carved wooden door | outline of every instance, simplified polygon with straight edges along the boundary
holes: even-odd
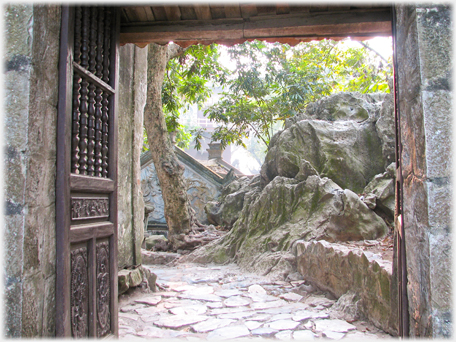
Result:
[[[93,7],[62,7],[62,14],[59,83],[59,104],[57,144],[56,223],[56,265],[57,269],[56,290],[56,337],[101,337],[118,334],[117,293],[117,154],[116,139],[117,132],[116,113],[118,74],[118,52],[119,12],[114,8],[97,6]]]

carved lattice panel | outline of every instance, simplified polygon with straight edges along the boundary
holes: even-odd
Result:
[[[89,310],[88,303],[89,292],[88,275],[88,262],[87,247],[82,247],[71,251],[71,279],[70,288],[71,295],[70,300],[71,304],[71,324],[72,334],[74,337],[81,338],[88,337],[89,330],[88,325]]]
[[[109,241],[103,241],[105,242],[98,243],[96,247],[96,261],[97,302],[97,337],[104,337],[111,329],[110,304],[110,276],[109,253]]]
[[[99,6],[62,6],[62,21],[59,81],[59,107],[57,137],[56,225],[56,266],[57,270],[56,293],[56,336],[81,338],[114,337],[118,336],[117,287],[117,254],[117,130],[116,105],[117,101],[119,29],[120,17],[118,9]]]
[[[71,198],[71,217],[72,221],[76,221],[94,219],[105,219],[109,217],[109,198],[105,197],[91,197],[75,196]]]
[[[74,55],[75,72],[73,78],[72,146],[71,169],[72,173],[97,177],[108,178],[109,124],[109,120],[111,108],[109,105],[114,91],[109,85],[111,80],[110,69],[112,18],[113,11],[109,8],[101,7],[76,7],[75,12]]]

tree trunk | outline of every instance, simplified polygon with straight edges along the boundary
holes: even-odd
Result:
[[[214,227],[201,225],[196,217],[194,209],[190,205],[187,194],[187,190],[183,178],[184,169],[179,163],[174,151],[174,147],[168,133],[162,105],[162,86],[167,64],[169,60],[182,54],[185,50],[176,44],[163,46],[150,43],[148,52],[147,91],[147,99],[144,114],[144,123],[148,138],[148,143],[162,192],[164,204],[164,212],[168,227],[168,238],[173,250],[183,249],[184,250],[193,249],[220,237],[223,232],[217,231]],[[169,246],[164,246],[166,251]]]
[[[144,114],[144,122],[148,138],[149,147],[161,187],[164,204],[164,211],[169,231],[169,239],[173,246],[179,245],[175,239],[182,240],[184,235],[188,234],[191,229],[192,217],[183,178],[183,167],[179,164],[176,156],[174,152],[174,148],[168,133],[162,107],[162,86],[166,68],[169,58],[168,45],[162,46],[154,44],[150,44],[148,53],[147,98]]]

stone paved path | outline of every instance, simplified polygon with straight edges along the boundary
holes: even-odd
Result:
[[[253,274],[241,272],[236,265],[209,265],[181,264],[173,267],[159,265],[153,266],[145,266],[157,275],[157,292],[144,293],[138,290],[122,295],[119,300],[119,338],[131,340],[156,338],[194,341],[203,340],[253,339],[298,340],[326,339],[363,340],[392,337],[364,321],[347,322],[339,317],[332,308],[335,301],[318,292],[306,293],[303,289],[309,289],[303,281],[276,281]]]

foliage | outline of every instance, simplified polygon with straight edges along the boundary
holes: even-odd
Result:
[[[212,84],[215,82],[223,83],[227,74],[226,70],[219,62],[219,52],[215,44],[206,46],[200,45],[193,45],[186,49],[178,58],[174,58],[169,61],[167,66],[162,89],[162,95],[163,109],[168,130],[170,132],[176,131],[177,134],[176,139],[178,146],[183,148],[188,147],[191,140],[191,133],[192,127],[186,127],[178,122],[180,112],[188,109],[190,105],[196,104],[200,107],[212,95]]]
[[[391,74],[391,70],[385,70],[382,65],[376,65],[376,59],[364,48],[344,48],[343,44],[328,40],[323,40],[318,42],[302,43],[294,47],[278,44],[271,44],[259,41],[247,42],[230,48],[228,52],[236,68],[231,77],[227,77],[223,97],[214,105],[208,108],[205,113],[210,119],[220,124],[213,135],[213,140],[220,140],[223,148],[232,143],[245,146],[244,140],[251,135],[263,142],[267,148],[273,135],[272,128],[274,123],[303,112],[308,103],[313,102],[322,97],[341,91],[358,91],[364,93],[380,91],[388,92],[388,73]]]
[[[142,152],[145,152],[149,150],[148,140],[147,133],[145,127],[143,127],[143,141]]]

